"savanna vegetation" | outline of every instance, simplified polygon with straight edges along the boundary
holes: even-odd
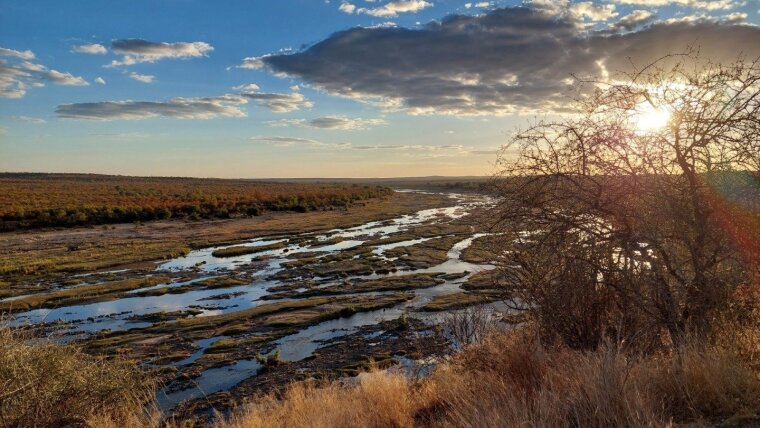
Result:
[[[381,186],[295,183],[280,183],[246,180],[132,177],[70,174],[7,174],[0,174],[0,231],[55,226],[71,226],[145,221],[175,218],[228,218],[232,216],[257,216],[268,210],[304,212],[315,210],[344,208],[357,201],[389,195],[391,190]]]
[[[493,183],[500,202],[489,218],[496,233],[480,252],[498,255],[497,272],[470,284],[473,290],[486,288],[513,308],[510,329],[483,308],[466,309],[444,321],[458,352],[424,378],[413,378],[389,371],[369,373],[344,383],[300,382],[273,393],[252,398],[248,404],[217,420],[217,427],[504,427],[523,426],[589,427],[756,426],[760,421],[760,266],[757,243],[760,232],[760,63],[740,61],[731,65],[712,65],[692,56],[669,56],[632,74],[593,84],[579,103],[577,113],[559,121],[538,123],[515,136],[513,155],[500,159],[501,177]],[[20,426],[36,426],[25,417],[56,396],[54,383],[34,385],[0,368],[0,384],[16,385],[0,396],[4,417]],[[143,384],[115,382],[136,388],[127,394],[130,412],[112,404],[99,406],[85,394],[70,403],[84,425],[121,419],[154,426],[158,423],[145,414]],[[75,376],[57,366],[15,358],[31,379]],[[0,334],[6,354],[49,344],[22,342]],[[53,354],[77,354],[76,348],[53,348]],[[44,420],[49,425],[67,425],[64,417]]]

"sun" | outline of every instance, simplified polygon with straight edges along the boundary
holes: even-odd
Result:
[[[648,102],[641,102],[631,113],[631,117],[634,126],[638,132],[645,133],[659,130],[666,126],[670,118],[670,112],[664,108],[658,108]]]

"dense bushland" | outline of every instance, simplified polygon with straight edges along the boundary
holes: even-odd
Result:
[[[358,201],[389,195],[392,191],[386,187],[332,184],[276,183],[248,180],[132,177],[64,174],[0,174],[0,231],[51,226],[68,226],[145,221],[174,218],[227,218],[231,216],[256,216],[267,210],[305,212],[315,210],[344,208]]]

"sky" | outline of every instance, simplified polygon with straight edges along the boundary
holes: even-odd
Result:
[[[697,46],[702,56],[718,62],[760,57],[760,0],[704,0],[506,1],[472,2],[444,0],[87,0],[0,0],[0,172],[77,172],[132,175],[246,178],[463,176],[492,174],[499,150],[516,130],[538,119],[565,114],[580,77],[604,79],[664,55]]]

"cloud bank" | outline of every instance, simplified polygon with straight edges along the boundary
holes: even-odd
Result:
[[[278,75],[299,79],[322,91],[413,114],[491,115],[543,111],[564,111],[569,93],[575,90],[571,75],[601,79],[614,71],[630,69],[630,61],[643,66],[666,54],[683,52],[689,47],[699,47],[702,56],[718,62],[734,61],[739,52],[750,58],[760,56],[760,29],[754,26],[734,25],[724,21],[676,22],[653,24],[631,32],[586,29],[576,17],[530,7],[515,7],[494,10],[479,16],[456,15],[429,24],[421,29],[393,28],[355,28],[337,33],[303,51],[245,58],[239,67],[268,70]],[[621,29],[630,29],[651,19],[646,13],[639,13],[622,19]],[[593,17],[593,12],[580,13],[586,18]]]

